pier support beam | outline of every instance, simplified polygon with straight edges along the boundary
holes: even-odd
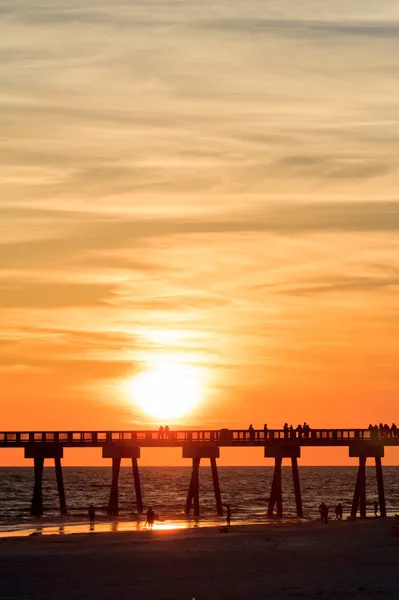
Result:
[[[214,458],[210,458],[212,474],[213,482],[215,496],[216,506],[218,516],[223,516],[223,511],[221,495],[220,488],[218,473],[216,459]]]
[[[42,479],[44,463],[44,458],[34,458],[34,487],[31,508],[31,516],[39,517],[43,515],[43,506],[42,483]]]
[[[380,457],[375,457],[376,472],[377,482],[379,501],[380,513],[381,517],[386,517],[386,507],[385,496],[383,476],[382,465]]]
[[[65,494],[62,471],[61,460],[60,458],[54,458],[55,466],[57,483],[61,515],[66,515],[67,513]]]
[[[268,507],[267,516],[269,517],[273,517],[275,504],[277,505],[276,516],[281,519],[283,512],[282,485],[281,477],[282,457],[275,457],[275,465],[272,484]]]
[[[216,459],[219,458],[219,449],[215,444],[209,443],[194,443],[183,446],[183,458],[188,458],[192,459],[192,472],[185,507],[185,514],[190,514],[193,503],[194,505],[194,516],[200,517],[199,490],[199,469],[201,458],[209,458],[211,463],[212,476],[216,503],[217,515],[223,516],[223,510]]]
[[[382,469],[381,463],[381,459],[384,455],[384,446],[372,445],[354,445],[349,446],[349,456],[359,458],[359,465],[351,510],[351,518],[356,518],[358,510],[362,518],[366,518],[366,462],[368,457],[375,458],[378,490],[381,516],[386,516],[386,511]]]
[[[63,447],[57,443],[39,443],[30,444],[25,447],[25,458],[34,459],[34,486],[31,507],[31,515],[37,517],[43,516],[43,502],[42,483],[44,463],[45,459],[53,459],[55,464],[55,468],[61,515],[67,514],[67,509],[66,504],[61,462],[63,455]]]
[[[297,516],[303,519],[303,511],[301,493],[299,475],[298,462],[296,457],[291,457],[292,468],[293,484],[294,488],[296,507]]]
[[[366,461],[367,457],[359,457],[359,465],[356,482],[354,494],[351,511],[351,517],[355,519],[360,503],[360,516],[364,518],[366,515],[366,476],[365,471]]]
[[[141,488],[139,471],[137,458],[132,458],[132,466],[134,483],[136,498],[137,510],[140,515],[143,511],[143,505]]]
[[[192,458],[192,473],[185,506],[185,512],[187,515],[190,514],[193,503],[194,503],[194,516],[198,517],[200,516],[199,493],[199,470],[200,462],[201,458]]]
[[[297,460],[300,456],[300,446],[265,446],[265,457],[275,459],[275,464],[272,484],[270,496],[268,504],[267,517],[274,517],[274,509],[276,505],[276,517],[280,519],[283,515],[282,475],[282,462],[283,458],[290,458],[292,465],[292,472],[295,496],[297,517],[303,517],[302,501],[300,485],[298,464]]]
[[[121,458],[115,456],[112,460],[112,478],[110,494],[107,512],[108,515],[114,516],[118,516],[118,498],[119,494],[118,485],[120,468],[121,462]]]
[[[112,479],[107,514],[111,516],[118,516],[119,508],[119,476],[122,457],[131,459],[132,463],[133,478],[135,490],[137,507],[138,514],[143,512],[143,504],[140,480],[138,463],[137,459],[140,458],[140,448],[127,443],[116,444],[115,442],[103,447],[103,458],[112,458]]]

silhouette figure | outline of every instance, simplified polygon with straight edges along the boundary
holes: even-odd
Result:
[[[288,423],[284,423],[283,430],[284,434],[284,438],[288,438],[288,434],[289,430]]]
[[[264,438],[267,439],[268,435],[268,428],[266,423],[264,426]]]
[[[298,436],[300,438],[302,438],[303,430],[303,429],[302,425],[299,424],[297,428]]]
[[[170,432],[169,427],[167,424],[164,429],[165,435],[165,439],[169,439],[170,435]]]
[[[292,423],[289,428],[289,436],[291,439],[295,439],[296,437],[296,433],[294,429]]]
[[[335,508],[335,519],[338,520],[342,520],[343,512],[343,508],[341,503],[338,503]]]
[[[319,511],[321,516],[321,519],[322,523],[327,524],[328,522],[328,517],[329,507],[323,502],[322,502],[319,507]]]
[[[378,514],[378,511],[379,505],[377,501],[374,501],[373,506],[374,510],[374,514],[377,518]]]
[[[95,509],[92,503],[89,507],[88,512],[90,527],[91,529],[94,528],[95,520]]]
[[[392,437],[396,438],[397,436],[397,427],[395,423],[393,423],[391,427]]]
[[[146,517],[146,525],[148,525],[149,529],[152,529],[153,527],[154,522],[155,518],[155,514],[151,507],[149,507]]]
[[[303,433],[305,438],[309,438],[310,433],[310,429],[309,425],[305,422],[304,421],[303,429]]]
[[[162,425],[159,428],[159,439],[163,439],[164,437],[164,429]]]
[[[251,423],[248,429],[250,436],[250,440],[253,441],[254,439],[254,429],[252,424]]]
[[[231,508],[229,504],[227,504],[227,511],[226,520],[227,526],[230,526],[231,522],[231,515],[232,513]]]

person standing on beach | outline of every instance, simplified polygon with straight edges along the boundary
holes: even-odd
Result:
[[[94,528],[95,520],[95,509],[92,503],[89,507],[88,512],[90,525],[90,529]]]
[[[341,503],[337,503],[339,504],[335,507],[335,519],[338,520],[342,520],[343,512],[343,508]]]
[[[377,501],[374,501],[373,506],[374,510],[374,514],[376,518],[378,515],[378,511],[379,505]]]
[[[231,508],[229,504],[227,504],[227,509],[226,522],[228,527],[230,526],[231,522],[231,515],[232,513]]]
[[[152,530],[155,518],[155,514],[151,507],[149,507],[146,517],[147,518],[146,525],[148,525],[149,529]]]
[[[323,502],[322,502],[319,507],[319,511],[321,516],[321,520],[323,524],[328,524],[328,517],[329,507]]]

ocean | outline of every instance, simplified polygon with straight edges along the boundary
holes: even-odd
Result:
[[[5,532],[30,530],[40,523],[54,526],[62,522],[70,525],[87,523],[87,508],[92,503],[95,507],[98,520],[105,523],[111,522],[106,513],[111,477],[111,469],[107,467],[67,467],[63,469],[68,515],[61,520],[59,509],[55,472],[53,468],[45,468],[43,478],[43,495],[45,514],[39,521],[30,517],[30,505],[33,487],[33,468],[19,468],[0,468],[0,535]],[[233,513],[233,522],[248,523],[267,522],[266,512],[273,471],[271,467],[219,467],[219,475],[223,502],[231,505]],[[183,514],[191,472],[190,467],[144,467],[140,470],[144,507],[152,506],[159,520],[163,522],[178,523],[188,526],[196,522]],[[322,500],[333,508],[337,502],[342,502],[345,516],[349,514],[357,472],[356,467],[303,467],[299,469],[305,518],[313,519],[318,518],[318,507]],[[136,509],[132,473],[130,467],[122,467],[120,474],[119,499],[119,522],[140,522]],[[224,520],[216,517],[215,505],[210,468],[200,467],[200,503],[201,511],[200,524],[215,524]],[[384,479],[388,515],[399,512],[399,467],[384,467]],[[288,519],[295,519],[295,505],[290,467],[283,467],[283,488],[284,516]],[[373,502],[378,499],[376,486],[375,469],[367,467],[367,512],[373,515]]]

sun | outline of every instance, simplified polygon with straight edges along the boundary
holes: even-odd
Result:
[[[182,417],[192,410],[200,401],[202,396],[202,386],[201,375],[198,369],[189,365],[170,361],[158,361],[148,366],[146,370],[133,377],[130,381],[129,392],[132,402],[144,410],[148,415],[158,419],[166,419],[170,420]]]

